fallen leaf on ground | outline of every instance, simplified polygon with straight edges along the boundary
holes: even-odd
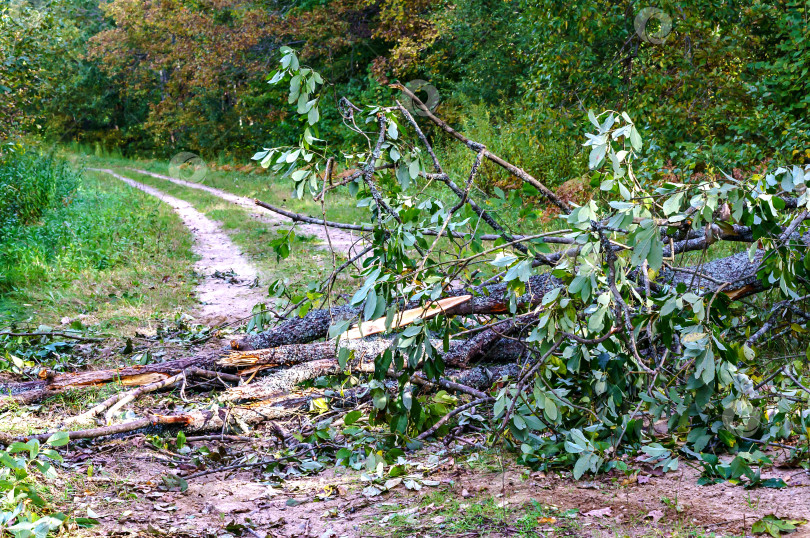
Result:
[[[651,518],[653,523],[657,523],[658,521],[664,517],[664,513],[660,510],[653,510],[646,514],[644,518]]]
[[[612,512],[610,507],[604,507],[606,508],[592,510],[583,514],[584,516],[595,517],[604,517],[611,516]]]

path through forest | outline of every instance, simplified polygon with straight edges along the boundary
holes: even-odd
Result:
[[[235,195],[226,191],[205,185],[143,170],[129,167],[128,169],[137,173],[168,181],[181,186],[200,190],[246,209],[252,217],[257,218],[264,222],[273,223],[293,223],[291,219],[285,216],[271,213],[258,207],[251,198]],[[295,226],[301,233],[316,237],[326,249],[330,243],[336,252],[347,254],[360,245],[359,237],[346,231],[312,224],[303,224],[299,223]]]
[[[173,208],[194,237],[194,252],[201,257],[195,264],[195,270],[204,277],[197,288],[197,292],[201,305],[198,311],[199,320],[204,323],[218,324],[242,318],[249,315],[254,305],[263,301],[266,295],[263,289],[258,287],[258,273],[255,267],[231,240],[218,224],[198,211],[188,202],[168,195],[157,189],[118,174],[112,170],[91,168],[87,170],[108,174],[125,183],[157,198]]]

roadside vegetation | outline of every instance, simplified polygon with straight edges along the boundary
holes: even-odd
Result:
[[[39,155],[34,148],[27,152],[20,148],[3,156],[4,164],[0,170],[0,187],[3,191],[3,220],[0,246],[0,310],[8,326],[35,328],[40,324],[58,326],[63,318],[84,319],[87,325],[101,324],[100,328],[131,327],[144,323],[154,316],[167,317],[190,305],[194,278],[189,266],[192,257],[190,236],[173,213],[150,198],[126,186],[76,168],[63,158]]]
[[[806,1],[778,0],[745,4],[713,0],[638,2],[479,0],[323,0],[286,3],[261,0],[11,0],[0,5],[0,447],[0,538],[109,535],[208,536],[675,536],[784,536],[810,524],[810,189],[810,14]],[[341,239],[326,241],[324,226]]]

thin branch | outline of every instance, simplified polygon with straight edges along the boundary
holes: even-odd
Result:
[[[41,337],[45,336],[66,338],[81,341],[101,341],[105,338],[86,337],[63,332],[0,332],[0,336],[23,337]]]
[[[417,440],[423,440],[433,434],[445,424],[453,417],[468,409],[484,403],[494,401],[494,398],[490,397],[478,399],[458,407],[446,414],[429,429],[417,436]]]
[[[513,237],[487,212],[480,207],[475,201],[468,197],[469,187],[467,192],[461,190],[450,178],[443,170],[439,161],[430,143],[416,121],[407,109],[397,102],[398,108],[408,122],[412,127],[429,154],[431,156],[436,174],[423,174],[427,178],[442,181],[456,196],[465,201],[476,214],[494,230],[500,232],[499,236],[508,241],[513,240]],[[477,160],[484,156],[479,150]],[[525,248],[521,244],[518,249],[525,252]]]
[[[523,181],[530,184],[540,191],[547,199],[563,211],[568,213],[572,210],[571,206],[559,198],[549,189],[538,180],[522,169],[493,154],[482,144],[472,141],[456,131],[445,122],[434,115],[430,110],[416,95],[403,85],[399,83],[395,83],[390,86],[401,91],[410,98],[415,105],[432,121],[446,132],[466,145],[467,147],[476,152],[483,151],[486,158],[502,167]]]

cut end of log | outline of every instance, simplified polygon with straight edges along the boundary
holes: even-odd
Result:
[[[260,350],[254,351],[238,351],[230,353],[218,361],[219,366],[220,365],[239,368],[254,366],[258,364],[267,364],[266,359],[267,361],[268,350]]]
[[[171,376],[167,374],[159,373],[148,373],[144,374],[122,377],[120,381],[122,385],[132,387],[145,385],[161,381]]]

